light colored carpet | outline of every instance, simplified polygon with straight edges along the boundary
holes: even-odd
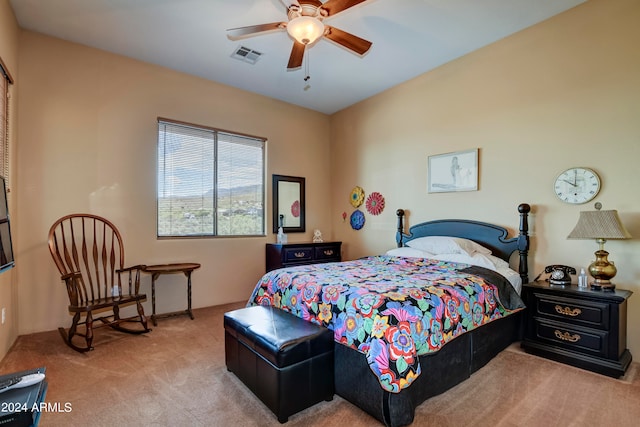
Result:
[[[144,335],[128,335],[102,328],[96,332],[95,350],[82,355],[66,347],[57,331],[21,336],[0,364],[0,375],[46,365],[49,385],[46,401],[50,403],[70,404],[71,412],[47,412],[42,414],[40,426],[236,426],[280,426],[274,415],[225,367],[223,313],[245,305],[239,303],[194,310],[195,321],[183,316],[160,320],[152,332]],[[443,394],[428,400],[418,407],[413,426],[635,426],[640,424],[640,383],[639,364],[634,362],[624,378],[617,380],[523,353],[515,343],[466,381]],[[330,402],[323,402],[290,417],[285,426],[352,427],[379,425],[378,421],[338,396]]]

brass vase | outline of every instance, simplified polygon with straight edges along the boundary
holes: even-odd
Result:
[[[592,288],[597,289],[605,288],[608,289],[614,289],[615,285],[611,283],[611,279],[616,275],[617,269],[612,261],[608,261],[608,252],[602,249],[595,252],[596,259],[589,267],[589,273],[594,278],[594,282],[592,284]]]

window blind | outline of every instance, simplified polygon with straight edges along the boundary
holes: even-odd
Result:
[[[11,77],[2,61],[0,59],[0,142],[0,176],[4,177],[8,187],[9,181],[9,140],[8,136],[9,122],[9,107],[8,103],[9,99],[9,93],[8,91],[9,85],[12,81]]]
[[[158,160],[157,233],[159,237],[234,236],[264,235],[264,154],[265,140],[210,128],[158,119]]]

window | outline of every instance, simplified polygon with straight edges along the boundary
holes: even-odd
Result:
[[[0,58],[0,141],[0,176],[5,178],[8,184],[9,176],[9,155],[8,151],[9,145],[8,131],[9,117],[9,107],[8,103],[9,99],[9,84],[14,83],[6,67]]]
[[[221,130],[162,119],[158,119],[157,220],[157,237],[261,236],[265,236],[264,203],[264,161],[265,139],[236,134]]]

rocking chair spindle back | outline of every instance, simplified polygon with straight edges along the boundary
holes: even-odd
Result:
[[[60,331],[66,343],[77,351],[87,351],[92,349],[94,320],[100,320],[102,324],[124,332],[141,333],[150,331],[141,303],[147,296],[139,293],[140,275],[144,265],[125,268],[124,247],[121,234],[113,224],[104,218],[90,214],[72,214],[61,218],[52,225],[49,234],[49,250],[66,286],[69,298],[69,310],[74,314],[73,321],[68,333],[61,327]],[[136,303],[138,315],[120,319],[119,307]],[[111,308],[113,314],[93,319],[93,310]],[[77,346],[72,340],[75,335],[85,336],[86,346]],[[133,329],[122,326],[123,322],[139,322],[143,328]],[[78,332],[78,326],[85,325],[85,334]],[[81,314],[85,314],[85,320],[81,321]]]

